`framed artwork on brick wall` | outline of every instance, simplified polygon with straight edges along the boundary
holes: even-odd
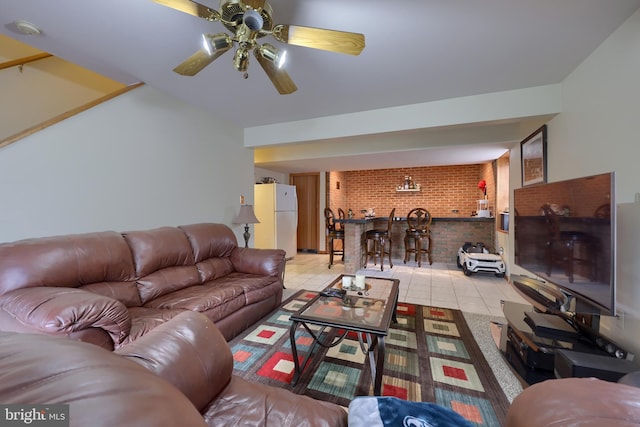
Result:
[[[522,187],[546,182],[547,178],[546,145],[547,147],[547,126],[543,125],[521,142],[521,159],[522,181]]]

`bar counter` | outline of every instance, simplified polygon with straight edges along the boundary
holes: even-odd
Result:
[[[433,217],[430,229],[432,244],[432,257],[434,262],[455,263],[458,249],[465,242],[483,242],[490,246],[495,239],[495,218],[465,217]],[[335,222],[343,225],[345,232],[344,252],[345,274],[353,274],[365,265],[366,254],[364,248],[364,233],[368,230],[375,228],[387,229],[388,217],[376,217],[344,219],[336,219]],[[404,245],[404,235],[408,225],[405,217],[395,217],[392,227],[391,237],[392,243],[392,260],[396,261],[404,259],[405,250]],[[407,261],[407,265],[418,266],[412,257]],[[422,261],[423,267],[429,265],[425,254]],[[387,259],[385,260],[385,269],[389,268]],[[339,258],[335,258],[334,262],[339,262]],[[373,266],[371,259],[369,267]]]

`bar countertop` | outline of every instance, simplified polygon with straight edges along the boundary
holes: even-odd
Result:
[[[376,216],[374,217],[368,217],[350,218],[352,219],[345,218],[343,219],[335,218],[334,222],[339,223],[364,224],[369,223],[375,221],[387,221],[389,217],[383,216]],[[495,220],[495,217],[435,217],[431,220],[434,222],[440,222],[449,221],[460,222],[491,221]],[[394,222],[402,221],[406,221],[406,217],[395,217]]]

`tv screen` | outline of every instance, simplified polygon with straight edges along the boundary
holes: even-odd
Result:
[[[556,286],[602,314],[615,315],[615,290],[614,271],[615,225],[614,172],[514,189],[514,204],[515,264],[535,275],[541,279]]]

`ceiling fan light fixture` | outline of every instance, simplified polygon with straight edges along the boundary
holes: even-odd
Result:
[[[251,9],[245,12],[243,16],[243,23],[252,31],[259,31],[263,28],[264,21],[260,13],[255,10]]]
[[[278,54],[276,65],[278,68],[282,68],[285,65],[287,57],[287,52],[285,49]]]
[[[259,47],[259,52],[263,57],[271,62],[278,68],[282,67],[286,61],[286,50],[281,50],[272,45],[268,43],[265,43]]]
[[[215,35],[207,34],[203,34],[203,46],[206,51],[210,55],[220,50],[227,49],[232,45],[232,41],[229,35],[224,33],[213,34]]]
[[[249,57],[249,52],[246,48],[242,48],[237,49],[234,55],[233,62],[234,66],[237,70],[245,73],[248,67]]]
[[[204,46],[172,70],[183,76],[193,76],[232,48],[237,47],[233,58],[233,67],[243,73],[243,78],[248,79],[249,54],[251,52],[280,95],[290,94],[296,91],[297,87],[283,66],[286,58],[286,51],[267,43],[260,45],[257,39],[270,35],[280,43],[346,54],[359,55],[365,46],[364,34],[295,25],[274,24],[272,7],[264,0],[220,0],[219,10],[213,10],[195,0],[152,0],[157,3],[185,13],[211,21],[219,21],[231,34],[205,34],[203,38]]]

